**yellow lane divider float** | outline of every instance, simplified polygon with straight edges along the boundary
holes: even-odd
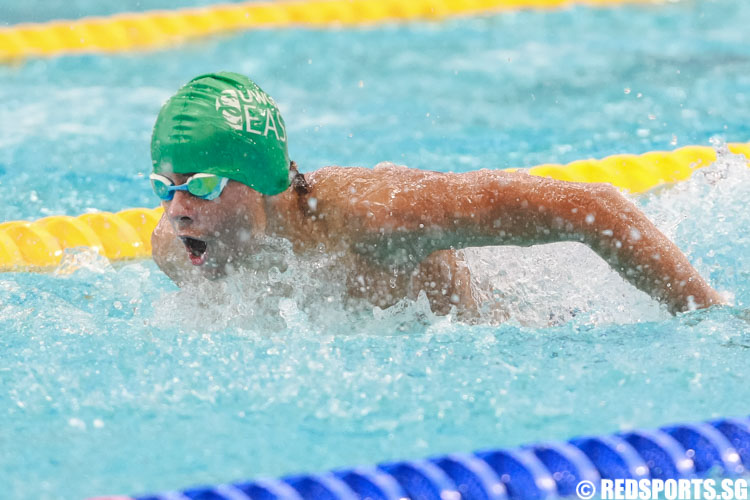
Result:
[[[162,209],[135,208],[115,213],[105,212],[86,214],[77,217],[65,216],[53,216],[44,218],[34,222],[20,221],[7,222],[0,224],[0,271],[41,271],[54,269],[62,259],[65,249],[79,247],[89,247],[111,260],[128,260],[151,257],[151,234],[161,216]]]
[[[166,47],[194,38],[242,30],[296,26],[348,26],[391,21],[405,21],[419,19],[439,19],[459,15],[468,15],[526,8],[557,8],[577,4],[604,6],[632,3],[660,3],[668,0],[303,0],[299,1],[251,2],[174,10],[116,14],[108,17],[90,17],[77,20],[58,20],[42,23],[19,24],[0,28],[0,61],[18,60],[26,57],[63,55],[68,53],[115,52]]]
[[[62,258],[66,248],[89,247],[112,261],[146,258],[151,256],[150,237],[162,213],[162,209],[133,208],[116,213],[105,212],[85,214],[77,217],[65,216],[50,216],[34,222],[22,221],[0,223],[0,271],[40,271],[56,269]],[[617,155],[598,160],[581,160],[566,165],[548,164],[530,168],[526,171],[533,175],[578,182],[608,182],[623,190],[638,194],[666,183],[672,183],[689,178],[695,170],[712,164],[716,159],[716,152],[710,147],[689,146],[670,152],[651,152],[640,155]],[[729,144],[730,152],[750,157],[750,143]]]

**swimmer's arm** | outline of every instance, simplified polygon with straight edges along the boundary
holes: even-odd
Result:
[[[424,237],[431,249],[454,248],[491,245],[516,245],[525,246],[562,241],[579,241],[589,246],[626,280],[666,305],[672,313],[723,303],[722,299],[695,270],[678,247],[654,226],[641,211],[626,199],[612,185],[574,183],[536,177],[521,173],[494,172],[485,170],[435,180],[434,195],[423,207],[423,229],[414,230]]]
[[[166,217],[163,214],[151,236],[152,252],[152,257],[157,265],[170,279],[180,286],[184,283],[184,279],[190,274],[190,263],[185,259],[180,259],[184,254],[184,247],[176,237],[171,225]]]
[[[584,219],[583,241],[587,244],[627,281],[666,305],[672,313],[707,307],[724,302],[720,295],[704,280],[690,263],[684,253],[657,228],[644,214],[613,187],[607,186],[603,199],[598,201],[601,207],[596,216],[599,220],[590,224]]]

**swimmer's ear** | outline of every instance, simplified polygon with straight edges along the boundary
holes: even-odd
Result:
[[[296,162],[290,160],[290,168],[289,173],[290,179],[290,183],[295,191],[299,194],[302,195],[308,194],[311,190],[310,186],[307,182],[303,174],[299,173]]]

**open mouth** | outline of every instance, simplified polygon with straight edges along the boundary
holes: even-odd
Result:
[[[189,237],[180,237],[187,250],[192,264],[198,266],[204,264],[206,259],[207,242],[205,241]]]

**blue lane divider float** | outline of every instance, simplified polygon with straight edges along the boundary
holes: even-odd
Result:
[[[633,447],[646,463],[652,479],[689,479],[695,477],[696,473],[693,460],[687,456],[685,448],[671,436],[659,430],[642,430],[624,433],[621,437]]]
[[[598,470],[602,478],[609,479],[638,479],[650,478],[649,469],[645,461],[629,443],[617,435],[586,438],[573,439],[570,443],[582,450]]]
[[[661,428],[668,434],[677,440],[688,452],[693,459],[696,471],[703,476],[715,470],[731,475],[739,475],[744,473],[744,466],[737,451],[733,447],[725,435],[712,425],[707,423],[681,425]]]
[[[531,500],[543,500],[556,497],[556,487],[552,474],[536,456],[533,452],[525,449],[517,450],[496,450],[476,453],[478,457],[488,463],[506,487],[510,498],[525,498]]]
[[[595,484],[601,479],[678,479],[720,475],[735,477],[750,472],[750,418],[726,418],[705,423],[672,425],[653,430],[637,430],[605,436],[581,437],[565,443],[546,443],[524,446],[520,448],[482,451],[473,454],[453,454],[430,459],[384,463],[374,467],[359,467],[318,474],[289,476],[279,479],[264,479],[157,494],[133,497],[133,500],[411,500],[541,500],[575,495],[575,487],[580,481],[587,480]]]
[[[600,473],[580,448],[568,443],[544,443],[530,447],[533,452],[549,471],[553,471],[552,476],[556,484],[557,491],[560,496],[566,497],[574,495],[576,486],[581,481],[587,480],[596,483],[601,479]]]
[[[381,464],[379,468],[396,479],[404,490],[408,498],[418,498],[426,500],[461,500],[457,486],[443,470],[433,463],[425,460],[414,460],[394,463]]]
[[[508,500],[507,488],[487,463],[476,456],[461,454],[453,454],[431,460],[453,480],[462,498],[474,498],[484,500]]]
[[[710,423],[730,440],[731,444],[739,454],[742,462],[746,467],[750,466],[750,420],[744,419],[722,419]]]
[[[359,498],[368,498],[374,500],[399,500],[406,497],[406,494],[401,486],[395,478],[381,470],[373,467],[359,467],[352,469],[337,471],[335,474],[355,492]]]

